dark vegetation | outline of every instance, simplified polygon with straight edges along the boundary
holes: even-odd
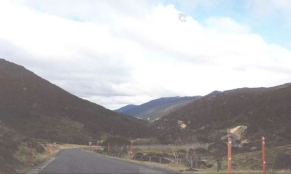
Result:
[[[239,125],[243,125],[247,126],[247,130],[243,138],[252,141],[259,139],[263,135],[267,140],[268,146],[276,146],[291,143],[291,108],[291,83],[279,86],[270,88],[246,88],[238,89],[222,92],[213,93],[194,101],[180,109],[165,116],[159,120],[154,122],[155,127],[160,130],[160,137],[168,136],[167,140],[174,140],[181,136],[190,132],[205,142],[211,142],[219,140],[226,134],[226,130]],[[182,121],[188,126],[183,131],[177,124],[178,119]]]
[[[15,135],[13,133],[9,132],[10,133],[6,132],[5,133],[1,133],[0,142],[0,174],[1,172],[6,173],[14,173],[15,171],[13,167],[10,166],[13,166],[18,165],[18,162],[15,158],[14,160],[13,154],[17,149],[19,142],[13,139]],[[1,127],[0,129],[2,130]]]
[[[17,168],[18,169],[19,169],[24,166],[29,166],[26,162],[29,157],[30,153],[30,152],[29,148],[31,144],[33,148],[36,153],[43,153],[44,151],[44,147],[37,142],[36,140],[25,137],[10,128],[6,126],[2,123],[0,123],[0,172],[7,173],[15,173]],[[20,152],[18,153],[22,156],[15,156],[16,152]],[[23,146],[27,148],[24,151]]]
[[[276,155],[273,166],[273,169],[290,169],[291,171],[291,156],[288,154],[280,153]]]
[[[29,137],[47,139],[53,141],[60,141],[70,143],[82,143],[87,142],[91,138],[97,139],[100,134],[105,133],[127,137],[141,137],[154,134],[146,127],[146,122],[138,119],[121,114],[116,113],[96,104],[79,98],[54,85],[22,67],[4,60],[0,58],[0,120],[7,125]]]
[[[131,142],[123,137],[117,136],[110,136],[112,137],[108,137],[105,141],[103,141],[101,145],[103,146],[107,146],[108,144],[115,145],[119,146],[130,145]]]

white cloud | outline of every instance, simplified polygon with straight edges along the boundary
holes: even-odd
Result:
[[[290,81],[290,61],[291,52],[279,46],[267,43],[261,36],[252,34],[251,27],[238,23],[230,18],[211,17],[202,24],[187,15],[187,22],[180,22],[178,18],[179,12],[174,5],[163,6],[147,1],[133,1],[128,5],[114,1],[52,1],[24,1],[20,4],[7,1],[0,2],[0,48],[0,56],[25,66],[34,71],[38,74],[74,94],[95,102],[109,108],[116,108],[126,104],[139,104],[155,98],[181,95],[204,95],[215,90],[224,90],[242,87],[254,87],[278,85]]]

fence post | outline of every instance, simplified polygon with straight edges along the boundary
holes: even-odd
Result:
[[[231,152],[232,148],[231,150],[232,146],[232,142],[231,137],[228,137],[228,174],[231,174]]]
[[[33,164],[32,163],[33,154],[32,149],[32,141],[31,143],[30,150],[31,154],[30,161],[30,166],[32,169]]]
[[[265,139],[262,135],[262,162],[263,174],[266,174],[266,168],[265,153]]]
[[[47,143],[47,147],[49,152],[49,157],[51,155],[51,151],[49,143]]]
[[[131,147],[130,154],[132,160],[133,158],[133,140],[131,140]]]

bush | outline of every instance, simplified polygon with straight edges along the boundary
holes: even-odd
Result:
[[[206,155],[210,153],[204,148],[200,148],[202,147],[198,148],[193,151],[197,152],[195,153],[201,155]]]
[[[120,145],[118,146],[125,145],[130,145],[130,141],[124,138],[125,137],[115,136],[110,136],[112,137],[108,137],[105,141],[103,141],[101,145],[103,146],[107,146],[110,142],[111,147],[113,145]]]
[[[210,145],[209,144],[208,151],[216,155],[223,155],[227,154],[227,144],[222,141],[218,141],[214,143]]]
[[[43,147],[40,143],[34,142],[33,143],[33,148],[39,153],[43,153],[45,150],[44,145]]]
[[[18,146],[18,150],[13,154],[13,157],[19,162],[24,163],[28,162],[29,159],[28,158],[30,153],[30,149],[27,145],[26,143],[20,143],[22,144]]]

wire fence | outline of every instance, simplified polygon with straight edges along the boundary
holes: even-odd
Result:
[[[89,147],[84,149],[84,150],[91,151],[100,154],[104,155],[109,156],[120,158],[129,159],[137,161],[151,162],[155,163],[164,164],[168,164],[181,165],[190,166],[189,161],[186,160],[188,159],[182,158],[178,158],[162,156],[143,155],[136,154],[131,157],[130,154],[131,153],[121,153],[107,152],[99,149]],[[193,159],[192,164],[193,162],[193,167],[201,168],[199,167],[201,166],[207,166],[206,160],[199,158],[197,159]]]

